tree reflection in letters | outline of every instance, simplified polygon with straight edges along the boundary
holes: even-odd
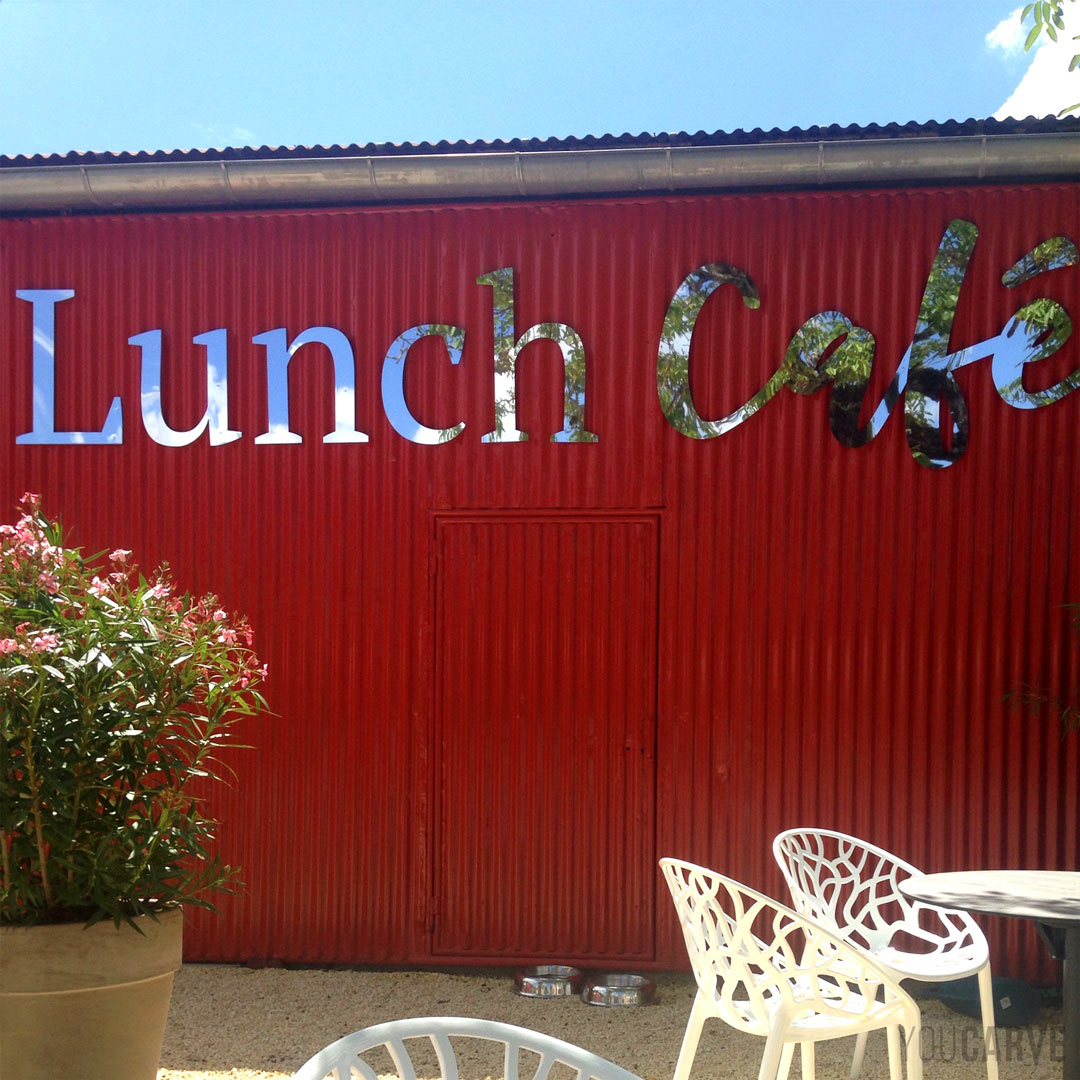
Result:
[[[968,412],[966,402],[952,374],[948,345],[960,290],[977,235],[977,228],[969,222],[953,221],[943,237],[927,281],[913,339],[883,397],[865,427],[858,424],[874,360],[875,340],[867,330],[856,326],[841,312],[826,312],[813,316],[795,333],[785,358],[786,384],[797,393],[812,394],[832,380],[833,391],[830,403],[830,429],[840,444],[854,448],[866,445],[880,432],[902,394],[905,399],[905,428],[910,451],[919,463],[929,467],[945,467],[964,454],[968,435]],[[949,446],[941,436],[940,402],[945,401],[953,422]],[[837,348],[821,362],[838,338]]]
[[[860,428],[858,422],[874,359],[875,339],[869,331],[854,325],[842,312],[828,311],[814,316],[803,324],[792,338],[785,357],[786,385],[795,393],[807,395],[817,392],[831,380],[833,385],[829,409],[830,428],[835,438],[845,446],[858,447],[869,441],[884,422],[880,420],[875,429],[873,417],[866,428]],[[896,401],[895,381],[886,393],[886,400]],[[828,351],[835,344],[831,356]]]
[[[736,283],[748,307],[758,307],[758,294],[745,271],[722,264],[708,264],[688,275],[674,295],[666,315],[657,360],[657,384],[661,407],[672,426],[691,438],[704,439],[723,434],[750,418],[784,386],[799,394],[813,394],[831,382],[830,427],[835,438],[847,447],[862,447],[880,432],[900,397],[904,396],[905,430],[910,451],[917,462],[929,468],[946,468],[964,455],[969,431],[967,404],[953,374],[956,369],[993,355],[992,374],[999,396],[1013,407],[1029,409],[1048,405],[1080,387],[1080,368],[1047,390],[1029,393],[1022,388],[1022,366],[1052,355],[1068,340],[1073,326],[1063,306],[1047,298],[1038,299],[1019,309],[999,334],[950,354],[949,343],[959,295],[978,233],[975,224],[958,219],[951,222],[943,235],[926,283],[911,344],[898,365],[897,371],[865,427],[858,425],[874,361],[875,341],[870,332],[853,324],[841,311],[825,311],[809,318],[794,334],[779,369],[748,403],[720,420],[706,421],[697,414],[689,388],[689,350],[695,322],[706,299],[721,283]],[[1012,288],[1042,273],[1078,263],[1077,247],[1067,237],[1054,237],[1039,245],[1003,274],[1002,283]],[[947,439],[941,428],[944,408],[952,419]]]
[[[1076,370],[1049,389],[1028,393],[1022,385],[1022,365],[1048,357],[1059,349],[1071,333],[1071,320],[1063,307],[1051,299],[1039,298],[1020,309],[999,337],[993,360],[993,377],[998,394],[1009,404],[1020,409],[1032,409],[1053,403],[1080,386],[1080,370]],[[1058,236],[1045,241],[1021,259],[1002,275],[1002,283],[1009,288],[1016,287],[1043,273],[1076,264],[1080,259],[1075,245],[1068,237]]]
[[[683,434],[696,439],[707,439],[723,434],[737,426],[767,403],[783,385],[783,371],[778,371],[750,401],[725,417],[714,421],[706,421],[698,414],[690,392],[689,367],[690,344],[698,315],[707,298],[721,285],[730,284],[736,286],[747,308],[755,309],[760,306],[759,293],[749,275],[738,268],[722,263],[713,263],[702,266],[687,276],[677,290],[668,307],[663,326],[657,364],[657,390],[662,409],[670,424]]]
[[[581,338],[571,325],[547,321],[531,327],[515,339],[514,288],[514,271],[508,267],[479,276],[476,283],[492,287],[494,343],[494,384],[495,428],[481,438],[483,442],[527,441],[529,435],[517,427],[516,398],[516,364],[521,351],[529,344],[538,340],[550,340],[557,344],[563,357],[564,383],[563,424],[561,430],[551,435],[551,442],[597,442],[597,436],[585,428],[585,349]]]
[[[962,456],[966,448],[969,431],[967,403],[953,375],[948,352],[951,333],[960,291],[979,231],[972,222],[953,220],[944,234],[930,272],[921,302],[913,340],[886,395],[889,410],[896,398],[889,395],[905,391],[899,382],[906,367],[908,380],[905,396],[905,430],[910,451],[917,462],[931,468],[947,467]],[[947,406],[952,422],[951,437],[946,444],[941,425],[943,406]]]
[[[1032,251],[1023,257],[1002,275],[1002,284],[1010,288],[1020,285],[1033,278],[1049,271],[1075,265],[1079,259],[1076,245],[1066,236],[1056,236],[1040,244]]]

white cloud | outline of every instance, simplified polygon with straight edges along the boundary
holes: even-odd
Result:
[[[1065,4],[1066,30],[1058,32],[1058,42],[1052,42],[1043,35],[1040,46],[1034,49],[1031,61],[1021,80],[1011,95],[993,115],[997,119],[1055,115],[1064,108],[1080,101],[1080,67],[1070,73],[1068,69],[1071,57],[1080,51],[1080,41],[1074,41],[1073,36],[1080,32],[1080,3]],[[1005,27],[1008,20],[1004,20],[987,38],[987,42],[1000,31],[1003,39],[1008,31]],[[1068,115],[1080,115],[1080,109],[1073,109]],[[1018,12],[1011,17],[1020,25]]]
[[[1022,8],[1018,7],[986,35],[986,45],[991,48],[999,48],[1008,53],[1022,52],[1026,31],[1020,19]]]

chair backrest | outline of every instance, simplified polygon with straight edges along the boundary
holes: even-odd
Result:
[[[526,1080],[546,1080],[554,1065],[566,1066],[575,1072],[579,1080],[640,1080],[636,1075],[603,1058],[571,1043],[525,1028],[490,1020],[455,1017],[425,1017],[401,1019],[374,1025],[339,1039],[314,1055],[294,1074],[294,1080],[348,1080],[355,1076],[370,1080],[386,1074],[386,1055],[401,1080],[417,1080],[419,1066],[426,1077],[434,1073],[427,1060],[432,1058],[442,1080],[459,1080],[461,1068],[459,1053],[466,1057],[465,1041],[479,1040],[501,1045],[501,1075],[507,1080],[518,1080],[524,1074]],[[384,1050],[374,1065],[363,1058],[366,1053]]]
[[[921,872],[917,868],[882,848],[842,832],[798,827],[781,833],[775,837],[772,849],[790,890],[796,910],[874,953],[895,940],[897,933],[908,935],[908,951],[928,953],[943,952],[958,948],[986,948],[985,937],[969,915],[927,905],[902,895],[898,883]]]
[[[699,992],[709,1000],[717,1015],[736,1028],[760,1035],[768,1035],[775,1010],[783,1007],[792,1019],[808,1011],[857,1021],[875,1016],[918,1014],[913,1001],[891,975],[850,944],[787,907],[725,876],[692,863],[666,858],[659,861],[676,908]],[[878,985],[884,986],[883,1002],[874,1000]]]

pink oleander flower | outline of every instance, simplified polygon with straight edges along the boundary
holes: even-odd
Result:
[[[117,548],[110,553],[108,557],[110,561],[120,564],[126,564],[132,554],[131,550]]]
[[[60,639],[57,634],[50,632],[42,632],[33,638],[31,642],[32,651],[39,652],[53,651],[60,643]]]
[[[12,638],[4,638],[0,640],[0,654],[8,654],[18,651],[19,645],[16,639]]]
[[[224,622],[227,618],[227,613],[223,610],[219,609],[214,611],[212,617],[214,622]]]
[[[38,583],[50,594],[55,594],[59,589],[59,581],[53,574],[47,571],[42,571],[38,577]]]
[[[147,599],[161,599],[167,597],[170,591],[166,582],[158,581],[143,593],[142,599],[144,603]]]
[[[90,593],[97,597],[101,597],[107,594],[109,590],[109,582],[95,575],[88,589]]]
[[[40,506],[41,500],[40,494],[27,492],[20,498],[19,502],[21,505],[36,509]]]
[[[224,644],[234,644],[237,639],[236,631],[228,627],[222,627],[217,638],[218,642]]]

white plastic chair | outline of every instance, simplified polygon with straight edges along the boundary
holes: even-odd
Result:
[[[524,1063],[527,1080],[545,1080],[555,1065],[569,1066],[580,1080],[640,1080],[636,1075],[580,1047],[548,1035],[505,1023],[481,1019],[450,1017],[423,1017],[396,1020],[372,1026],[339,1039],[314,1055],[294,1074],[294,1080],[350,1080],[354,1077],[372,1080],[385,1073],[386,1053],[401,1080],[418,1080],[416,1056],[422,1060],[433,1052],[441,1080],[459,1080],[458,1052],[465,1049],[464,1043],[455,1047],[455,1040],[480,1040],[502,1044],[502,1076],[507,1080],[519,1080]],[[363,1055],[383,1049],[383,1062],[372,1065]]]
[[[977,974],[989,1080],[998,1080],[996,1037],[988,944],[981,930],[969,915],[908,899],[899,890],[898,883],[921,872],[884,849],[840,832],[803,828],[784,831],[774,839],[773,850],[791,892],[795,908],[863,949],[896,980],[909,979],[936,984]],[[857,1041],[851,1077],[860,1075],[866,1035]]]
[[[891,1080],[901,1080],[901,1028],[907,1042],[907,1080],[922,1080],[920,1013],[914,1001],[887,972],[857,948],[789,908],[726,877],[694,864],[667,858],[659,861],[674,901],[698,988],[674,1073],[674,1080],[687,1080],[705,1020],[716,1016],[735,1028],[767,1039],[757,1080],[786,1080],[796,1043],[801,1047],[802,1078],[815,1080],[815,1042],[881,1029],[887,1031]]]

